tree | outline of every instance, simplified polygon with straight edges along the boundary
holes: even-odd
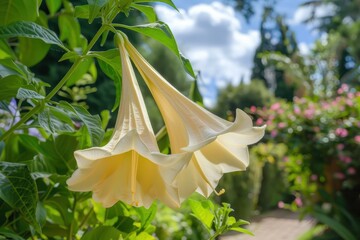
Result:
[[[255,79],[263,81],[266,87],[272,91],[275,95],[277,97],[283,98],[291,101],[294,96],[295,86],[286,77],[283,70],[279,69],[273,64],[264,60],[261,56],[262,53],[271,52],[277,52],[290,57],[298,51],[297,41],[294,34],[285,23],[283,17],[275,13],[271,7],[265,7],[263,12],[261,26],[260,25],[261,42],[256,51],[254,58],[254,65],[252,71],[252,75],[251,79]]]

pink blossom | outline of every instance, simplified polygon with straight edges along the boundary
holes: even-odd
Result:
[[[347,164],[351,163],[352,162],[352,158],[348,156],[345,156],[341,155],[339,156],[340,160],[341,161]]]
[[[347,173],[350,175],[355,175],[356,173],[356,169],[353,167],[351,167],[347,169]]]
[[[344,137],[348,136],[348,131],[344,128],[337,128],[335,131],[335,133],[337,136]]]
[[[304,204],[303,203],[301,199],[302,198],[296,197],[294,201],[297,206],[300,207]]]
[[[353,106],[353,104],[352,100],[348,99],[347,98],[346,103],[348,106]]]
[[[340,172],[336,172],[334,175],[335,178],[339,180],[341,180],[345,179],[345,177],[344,173]]]
[[[278,123],[278,128],[280,128],[281,129],[286,127],[287,125],[287,124],[283,122],[279,122],[281,123]]]
[[[337,91],[338,94],[343,94],[344,92],[345,91],[341,88],[340,87]]]
[[[354,93],[348,93],[347,96],[348,98],[353,99],[355,97]]]
[[[314,174],[313,173],[310,177],[310,178],[312,181],[316,181],[318,178],[318,176]]]
[[[355,142],[359,144],[360,144],[360,135],[358,135],[354,137]]]
[[[301,112],[300,108],[296,106],[294,108],[294,113],[296,114],[300,114]]]
[[[305,118],[306,117],[308,119],[312,119],[315,113],[315,110],[311,108],[307,109],[304,111]]]
[[[264,122],[265,121],[261,118],[258,118],[256,121],[256,125],[262,125]]]
[[[257,110],[256,106],[251,106],[250,108],[250,112],[253,113],[255,113]]]
[[[341,90],[342,88],[344,92],[350,91],[349,90],[349,86],[346,84],[342,84],[341,86]]]
[[[278,134],[277,130],[272,130],[271,133],[271,137],[276,137]]]
[[[280,109],[281,105],[278,101],[277,103],[274,103],[270,108],[270,109],[275,111],[276,110]]]
[[[283,201],[279,201],[277,205],[278,205],[278,208],[282,209],[286,206],[285,205]]]
[[[337,144],[336,148],[338,149],[336,150],[342,151],[344,149],[345,145],[341,143],[339,144]]]

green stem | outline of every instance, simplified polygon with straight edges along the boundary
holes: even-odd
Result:
[[[40,102],[33,108],[28,112],[14,125],[7,131],[3,134],[0,137],[0,142],[4,140],[8,137],[17,129],[28,120],[35,114],[39,112],[44,104],[50,101],[53,96],[59,91],[68,80],[71,76],[76,70],[76,69],[81,62],[83,58],[79,57],[73,64],[69,70],[65,75],[60,81],[45,98],[42,102]],[[101,35],[107,28],[107,26],[103,25],[97,32],[94,36],[85,50],[84,49],[83,56],[87,54],[94,45]]]

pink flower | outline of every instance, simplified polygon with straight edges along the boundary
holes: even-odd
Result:
[[[278,205],[278,208],[283,209],[285,205],[283,201],[279,201],[277,205]]]
[[[340,172],[336,172],[334,175],[335,178],[339,180],[341,180],[345,179],[345,177],[344,173]]]
[[[354,93],[348,93],[347,96],[348,98],[353,99],[355,97]]]
[[[310,177],[310,178],[312,181],[316,181],[318,178],[318,176],[314,174],[313,173]]]
[[[337,136],[344,137],[348,136],[348,131],[346,129],[342,128],[337,128],[335,131],[335,133]]]
[[[312,108],[308,108],[310,109],[306,109],[304,112],[305,117],[308,119],[312,119],[315,113],[315,110]]]
[[[251,106],[250,108],[250,112],[253,113],[255,113],[257,110],[256,106]]]
[[[359,144],[360,144],[360,135],[358,135],[354,137],[355,142]]]
[[[282,109],[278,109],[277,112],[279,115],[280,115],[284,113],[284,110]]]
[[[278,123],[278,128],[280,128],[281,129],[286,127],[287,125],[287,124],[283,122],[279,122],[281,123]]]
[[[296,197],[294,201],[297,206],[300,207],[304,204],[303,203],[300,197]]]
[[[261,118],[258,118],[256,121],[256,125],[262,125],[264,122],[265,121]]]
[[[353,167],[351,167],[347,169],[347,173],[350,175],[355,175],[356,173],[356,169]]]
[[[278,134],[277,130],[272,130],[271,133],[271,137],[276,137]]]
[[[344,149],[345,145],[341,143],[339,144],[337,144],[336,148],[338,149],[336,150],[342,151]]]
[[[351,163],[352,162],[352,158],[348,156],[341,155],[339,156],[340,160],[341,161],[347,164]]]
[[[296,106],[294,108],[294,113],[296,114],[300,114],[301,112],[300,108]]]
[[[274,103],[270,108],[270,109],[275,111],[276,110],[280,109],[281,106],[280,103],[276,102],[278,103]]]

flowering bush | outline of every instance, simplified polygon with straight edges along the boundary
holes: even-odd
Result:
[[[281,161],[281,165],[288,178],[292,199],[287,205],[281,200],[278,205],[282,207],[286,206],[294,208],[304,207],[315,215],[320,212],[332,215],[346,226],[352,227],[346,223],[350,220],[343,221],[344,212],[351,213],[356,220],[360,215],[360,201],[359,197],[360,189],[360,130],[360,92],[344,84],[337,90],[337,95],[334,99],[304,98],[295,98],[293,104],[282,101],[275,102],[268,108],[257,109],[253,107],[248,110],[256,116],[256,125],[267,124],[266,142],[286,143],[287,147],[287,152]],[[328,221],[323,219],[321,214],[320,221]]]

